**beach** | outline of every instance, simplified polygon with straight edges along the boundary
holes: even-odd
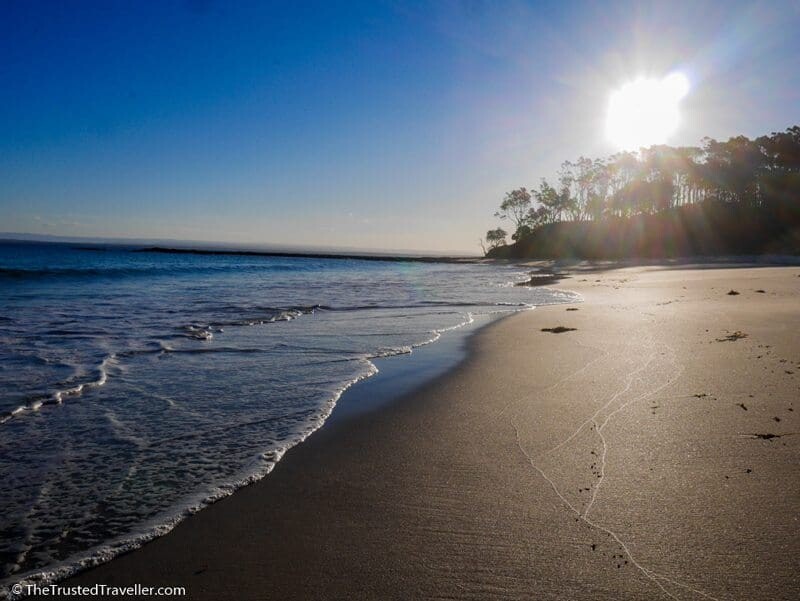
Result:
[[[0,242],[0,473],[2,488],[0,518],[0,599],[22,579],[59,579],[119,555],[167,532],[182,518],[268,474],[284,454],[329,421],[334,406],[337,420],[374,402],[353,400],[356,393],[385,403],[457,364],[462,339],[497,316],[548,304],[580,301],[576,294],[544,288],[514,285],[528,277],[527,269],[516,264],[365,261],[350,258],[139,252],[130,247]],[[362,380],[370,381],[348,395],[350,402],[337,404],[340,395]],[[407,361],[389,361],[401,354]]]
[[[268,476],[184,520],[171,532],[134,551],[65,581],[63,585],[111,585],[184,586],[190,599],[385,599],[448,598],[471,599],[796,599],[800,593],[800,347],[800,267],[674,266],[611,269],[587,266],[570,270],[554,287],[579,293],[585,302],[536,308],[499,320],[470,337],[464,358],[455,368],[389,403],[336,420],[349,400],[345,392],[329,423],[287,453]]]

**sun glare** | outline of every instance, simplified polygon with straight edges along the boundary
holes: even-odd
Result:
[[[675,72],[661,79],[640,78],[626,84],[611,94],[606,123],[606,132],[609,139],[619,150],[637,150],[642,147],[666,143],[670,135],[674,133],[680,122],[679,107],[680,101],[689,93],[689,82],[685,75]]]

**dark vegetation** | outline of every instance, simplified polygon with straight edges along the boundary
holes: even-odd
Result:
[[[623,152],[604,160],[584,158],[563,163],[555,187],[543,178],[537,190],[519,188],[506,194],[495,216],[513,225],[512,244],[506,244],[507,232],[500,227],[486,233],[489,258],[649,258],[733,254],[800,254],[800,125],[752,140],[740,135],[725,142],[705,138],[702,147],[653,146],[638,153]]]
[[[541,331],[546,332],[558,334],[577,330],[577,328],[561,326],[560,325],[555,327],[549,328],[542,328]]]
[[[745,338],[749,335],[740,331],[737,331],[720,338],[716,339],[717,342],[734,342],[741,339]]]

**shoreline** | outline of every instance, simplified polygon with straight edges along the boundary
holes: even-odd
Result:
[[[655,598],[668,594],[757,597],[790,598],[800,587],[787,550],[796,546],[797,474],[772,456],[774,449],[797,461],[797,418],[790,400],[798,388],[792,374],[753,373],[754,357],[737,355],[767,346],[784,361],[797,349],[790,337],[762,322],[778,315],[796,325],[796,268],[715,268],[705,271],[632,269],[590,274],[574,273],[568,283],[588,301],[573,313],[563,313],[564,306],[542,307],[498,321],[469,337],[467,356],[456,367],[396,401],[320,430],[284,457],[271,475],[185,520],[167,535],[63,583],[139,583],[187,586],[191,598],[214,598],[235,591],[239,598],[302,597],[325,589],[325,599],[347,594],[366,597],[428,596],[456,591],[497,590],[519,598],[535,590],[541,598]],[[603,466],[582,467],[577,441],[588,455],[591,438],[585,419],[592,411],[612,429],[633,411],[640,422],[667,411],[674,414],[664,427],[689,450],[716,444],[690,462],[671,437],[624,422],[625,431],[636,432],[627,453],[644,458],[625,467],[603,452]],[[748,400],[749,412],[712,389],[735,385],[754,388],[770,389],[770,398]],[[766,433],[776,437],[751,444],[761,477],[749,477],[757,468],[728,465],[742,453],[741,442]],[[736,315],[749,324],[750,336],[736,345],[724,341]],[[654,531],[684,549],[683,559],[656,552]],[[536,463],[543,447],[558,448],[560,432],[565,445],[553,454],[554,466]],[[577,332],[554,335],[539,330],[564,323],[577,326]],[[730,534],[734,523],[751,548],[738,551]],[[747,296],[726,297],[726,286],[748,286]],[[744,433],[739,422],[757,417],[759,430]],[[768,405],[778,422],[753,411],[757,403]],[[755,507],[767,517],[737,525]],[[617,523],[614,506],[627,506],[627,521]],[[668,473],[667,484],[636,466]],[[608,537],[623,545],[614,552],[593,553],[610,545]],[[699,367],[683,361],[688,344]],[[700,510],[711,502],[724,520]],[[666,504],[677,485],[683,502]],[[764,540],[783,549],[781,558],[764,546]],[[770,574],[752,566],[769,558]],[[747,579],[730,575],[750,565]],[[601,481],[583,492],[586,477]],[[606,394],[604,405],[586,393]],[[770,316],[753,303],[770,303]],[[633,319],[636,337],[624,336]],[[716,489],[736,483],[724,496]],[[680,319],[680,327],[658,317]],[[605,527],[607,536],[589,543]],[[759,294],[755,284],[773,289]],[[533,410],[519,399],[538,403]],[[706,541],[703,528],[717,538]],[[514,418],[498,427],[501,416]],[[711,558],[697,558],[700,548]],[[541,356],[543,342],[551,352]]]
[[[465,360],[470,339],[483,329],[516,313],[533,309],[533,307],[504,313],[470,315],[470,320],[460,325],[435,331],[433,338],[414,347],[408,352],[376,356],[369,359],[371,371],[347,383],[329,402],[331,409],[321,420],[320,424],[296,443],[275,453],[271,452],[269,464],[254,472],[246,471],[210,494],[200,492],[178,508],[166,510],[141,531],[120,539],[115,539],[98,548],[40,571],[21,576],[18,582],[35,583],[40,585],[60,583],[113,561],[119,557],[133,552],[168,534],[185,520],[269,476],[285,455],[324,429],[328,429],[391,404],[428,383],[445,375]]]

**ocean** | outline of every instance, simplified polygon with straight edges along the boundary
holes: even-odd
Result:
[[[134,247],[0,242],[0,591],[21,580],[52,579],[108,559],[170,530],[181,518],[267,474],[284,453],[322,425],[347,387],[376,373],[376,359],[407,354],[477,320],[483,322],[538,305],[575,301],[578,297],[567,292],[513,285],[527,278],[527,271],[512,265],[365,261],[357,259],[145,253]]]

